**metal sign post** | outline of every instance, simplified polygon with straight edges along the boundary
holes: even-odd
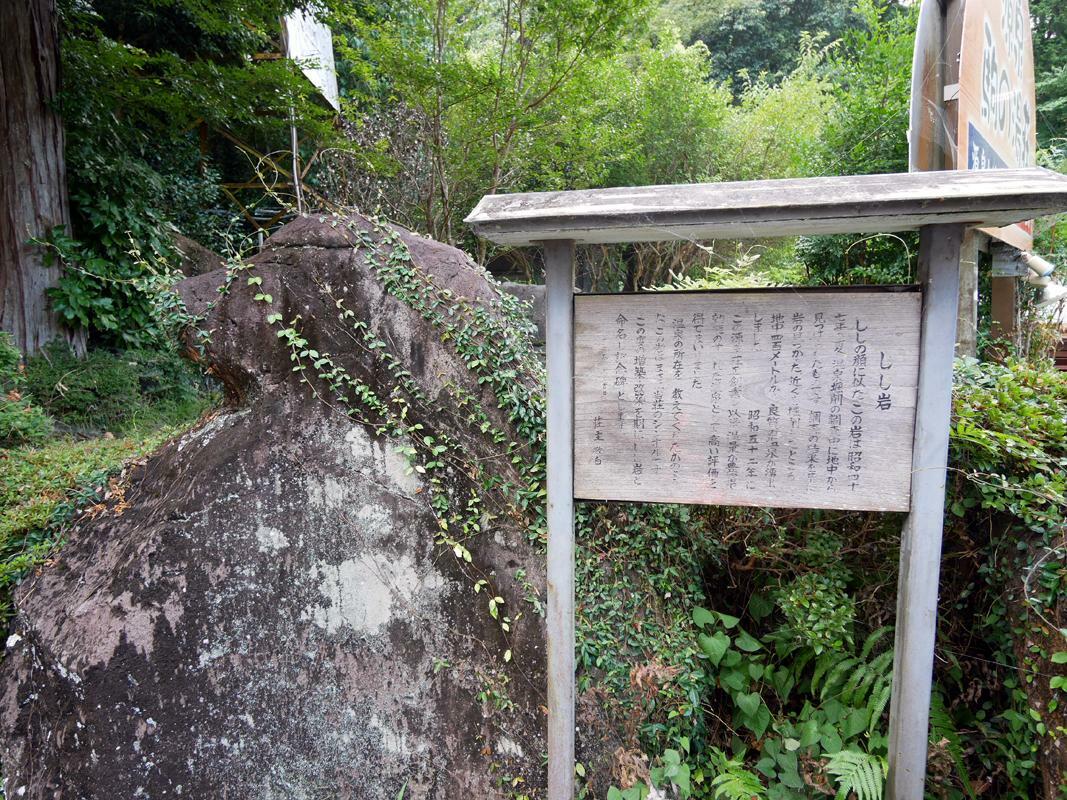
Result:
[[[625,187],[599,190],[485,196],[466,221],[479,234],[499,244],[544,246],[546,267],[548,570],[548,800],[574,800],[575,725],[574,591],[575,393],[574,244],[728,238],[759,238],[821,233],[861,233],[921,230],[920,281],[923,293],[908,494],[897,504],[855,506],[856,500],[818,499],[828,507],[897,508],[910,510],[902,537],[890,731],[889,799],[922,800],[924,787],[949,434],[961,243],[966,227],[1002,227],[1067,209],[1067,177],[1040,169],[938,172],[675,186]],[[762,505],[754,498],[726,498],[711,489],[692,498],[694,502]],[[625,499],[655,502],[656,492]],[[792,492],[779,505],[803,498]],[[907,456],[907,450],[895,448],[897,461]]]

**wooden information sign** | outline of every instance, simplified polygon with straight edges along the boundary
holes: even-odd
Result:
[[[891,291],[763,290],[579,296],[575,298],[574,401],[575,452],[574,495],[584,499],[904,511],[909,509],[913,436],[918,368],[921,293],[911,286]]]
[[[908,510],[902,533],[885,798],[917,800],[924,792],[951,410],[952,372],[963,238],[967,227],[1004,227],[1067,208],[1067,177],[1034,168],[609,189],[485,196],[466,220],[478,234],[502,245],[543,245],[546,279],[547,709],[547,800],[575,800],[575,498]],[[919,228],[918,288],[791,289],[574,296],[575,243],[673,241],[738,235],[753,238],[803,234],[911,230]]]

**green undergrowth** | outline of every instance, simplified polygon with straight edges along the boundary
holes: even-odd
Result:
[[[673,785],[681,798],[828,798],[881,799],[885,784],[897,570],[901,515],[770,509],[585,504],[579,508],[578,619],[579,688],[594,692],[612,713],[624,741],[614,754],[612,800],[641,800],[652,786]],[[931,717],[927,797],[959,799],[984,795],[1023,799],[1041,792],[1041,750],[1067,733],[1057,729],[1054,715],[1066,689],[1067,636],[1050,622],[1062,614],[1067,463],[1067,376],[1044,365],[957,363],[935,686]]]
[[[25,365],[7,337],[0,339],[0,499],[0,622],[5,624],[13,614],[11,597],[14,587],[30,571],[44,564],[62,541],[67,523],[80,511],[100,501],[109,488],[109,482],[130,460],[142,457],[195,422],[216,400],[211,388],[171,350],[91,351],[86,358],[77,358],[63,345],[55,343]]]
[[[0,449],[0,620],[6,623],[12,615],[11,594],[15,586],[29,571],[45,563],[63,539],[65,525],[81,510],[100,501],[107,490],[109,479],[120,472],[124,464],[148,454],[165,441],[185,430],[200,414],[189,413],[183,421],[172,417],[163,424],[156,424],[159,420],[146,420],[128,429],[124,436],[113,438],[76,439],[68,436],[52,440],[41,446]]]
[[[97,349],[80,359],[61,343],[54,342],[40,355],[28,360],[24,372],[24,387],[29,396],[64,429],[72,432],[93,434],[107,431],[118,433],[161,426],[197,413],[210,389],[198,372],[173,349],[142,349],[119,351]]]

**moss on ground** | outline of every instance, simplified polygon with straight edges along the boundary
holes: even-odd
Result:
[[[30,571],[45,563],[63,538],[67,524],[79,511],[96,502],[106,490],[110,479],[121,471],[124,465],[151,452],[164,442],[188,429],[210,405],[208,397],[146,410],[122,436],[79,439],[68,437],[54,439],[41,446],[0,449],[0,623],[6,622],[13,614],[12,593],[19,581]]]

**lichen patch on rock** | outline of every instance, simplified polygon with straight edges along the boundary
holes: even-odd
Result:
[[[319,563],[312,565],[311,573],[318,582],[320,601],[305,609],[304,616],[331,635],[343,627],[368,635],[378,635],[393,620],[412,621],[420,617],[430,617],[429,612],[437,602],[446,580],[433,569],[420,574],[411,558],[405,554],[393,556],[373,553],[343,561],[339,564]]]

